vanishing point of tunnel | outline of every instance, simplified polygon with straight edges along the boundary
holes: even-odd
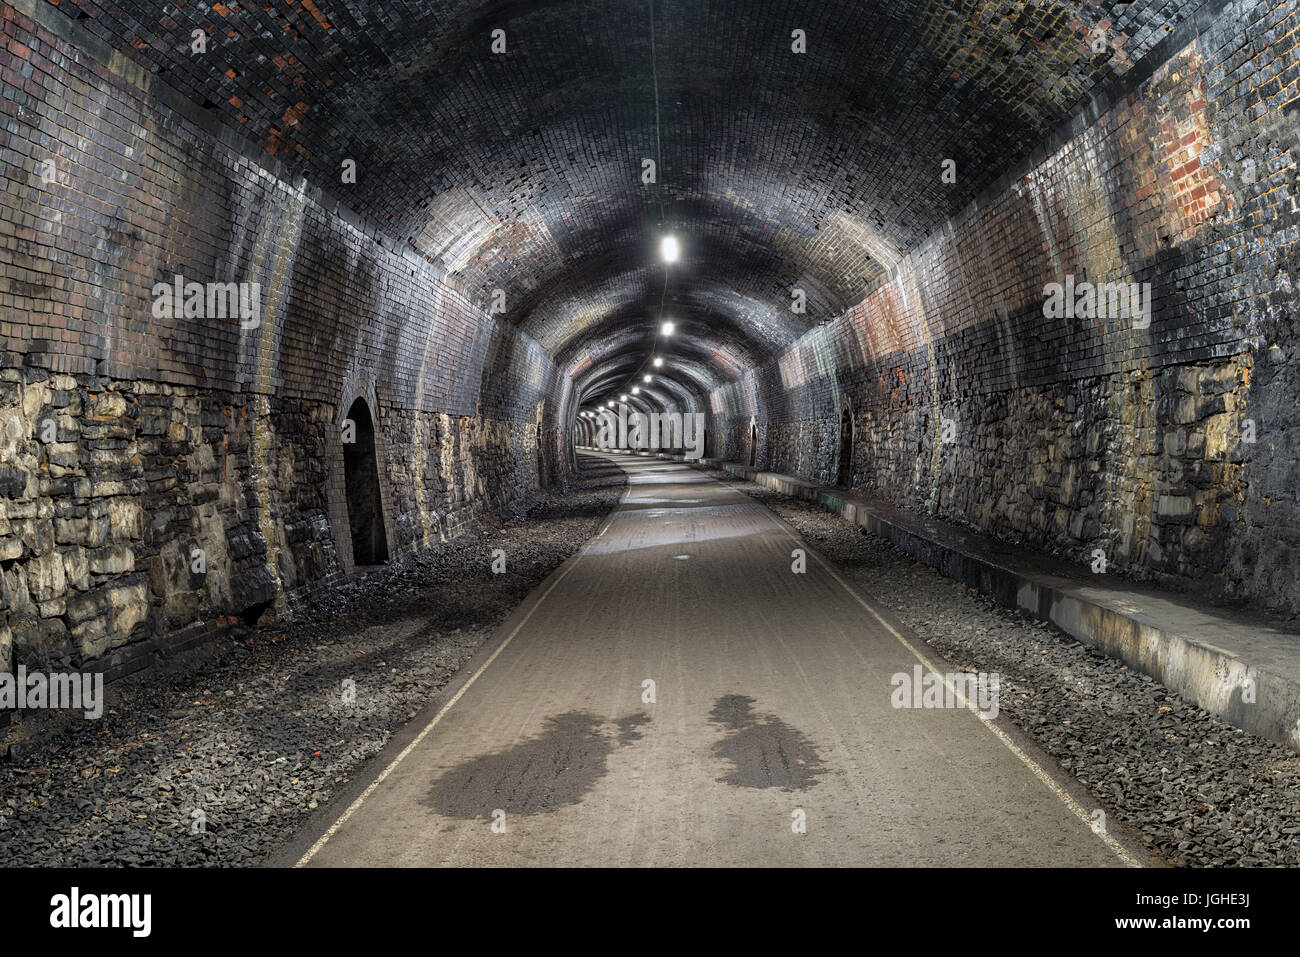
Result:
[[[1235,867],[1300,865],[1300,334],[1294,318],[1300,280],[1300,9],[1293,0],[936,0],[499,2],[0,0],[0,854],[8,866],[544,866]]]

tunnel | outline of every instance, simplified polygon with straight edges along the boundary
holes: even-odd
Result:
[[[0,0],[0,845],[9,867],[479,867],[1286,868],[1300,863],[1300,379],[1295,315],[1300,257],[1300,16],[1294,3],[1247,0],[606,0],[262,0]],[[1106,918],[1148,913],[1128,896]]]

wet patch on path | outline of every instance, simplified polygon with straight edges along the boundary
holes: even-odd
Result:
[[[424,804],[445,817],[464,819],[490,818],[494,810],[502,809],[508,814],[533,815],[580,803],[600,778],[607,774],[607,759],[615,749],[633,743],[642,737],[641,727],[650,721],[649,715],[633,713],[613,721],[615,732],[606,732],[603,720],[585,711],[574,711],[546,718],[543,732],[500,752],[479,756],[445,772],[435,783]]]
[[[734,770],[718,780],[733,786],[753,788],[780,788],[784,790],[803,790],[814,786],[824,767],[816,749],[808,737],[774,715],[753,711],[754,698],[735,694],[719,697],[710,713],[710,722],[728,729],[731,733],[713,746],[714,755],[730,762]]]

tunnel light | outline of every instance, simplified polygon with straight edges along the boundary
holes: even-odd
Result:
[[[675,327],[674,323],[671,321],[664,321],[661,327],[661,335],[668,336],[672,335]]]
[[[663,363],[663,359],[660,357],[655,357],[652,364],[656,367],[662,367]]]
[[[652,379],[651,375],[647,374],[643,378],[644,383],[651,383]]]
[[[664,261],[670,263],[678,261],[680,253],[678,241],[674,236],[664,236],[661,242],[661,255]]]
[[[632,394],[635,395],[639,394],[640,390],[639,387],[633,387],[631,391]]]
[[[628,395],[625,393],[620,396],[620,401],[625,402],[628,400]]]

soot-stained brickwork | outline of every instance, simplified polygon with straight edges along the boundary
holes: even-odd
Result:
[[[708,369],[711,389],[769,358],[817,323],[850,308],[892,267],[1097,89],[1130,73],[1168,34],[1214,0],[1023,0],[999,4],[964,0],[833,0],[800,6],[766,0],[614,0],[556,3],[330,0],[312,2],[143,4],[129,0],[61,0],[57,5],[143,73],[167,83],[282,161],[291,181],[299,174],[457,274],[473,303],[504,293],[508,319],[555,355],[612,330],[637,329],[591,359],[598,364],[644,357],[664,286],[654,258],[657,233],[675,231],[685,243],[666,298],[681,335],[704,342],[719,361]],[[806,314],[789,311],[790,290],[798,284],[808,297]],[[945,158],[961,171],[955,186],[937,178]],[[341,164],[356,161],[356,182],[342,182]],[[643,182],[645,160],[656,163],[654,183]]]
[[[361,397],[373,414],[387,553],[397,559],[443,540],[478,510],[509,508],[565,472],[559,413],[566,387],[548,354],[510,323],[487,314],[445,270],[372,228],[196,110],[173,109],[130,61],[77,39],[75,26],[57,32],[0,3],[4,198],[0,232],[0,665],[104,663],[124,649],[214,623],[286,610],[352,571],[353,551],[347,513],[345,412]],[[186,283],[204,284],[189,310]],[[207,283],[234,284],[213,299]],[[184,295],[168,304],[177,275]]]
[[[853,409],[852,484],[907,505],[1090,563],[1099,549],[1114,572],[1293,612],[1300,609],[1300,506],[1298,502],[1295,297],[1300,230],[1296,169],[1300,18],[1296,5],[1236,4],[1134,90],[966,212],[913,253],[858,305],[752,373],[712,392],[715,434],[730,458],[748,458],[751,418],[758,417],[757,464],[832,483],[837,479],[841,407]],[[1149,326],[1140,319],[1046,317],[1044,286],[1074,280],[1150,284]]]
[[[367,532],[396,558],[436,545],[479,510],[513,508],[538,486],[565,479],[580,411],[628,393],[631,408],[709,412],[708,452],[835,482],[849,447],[848,480],[910,505],[1084,559],[1100,547],[1113,570],[1295,609],[1297,523],[1292,426],[1295,6],[1199,0],[1052,0],[990,4],[966,0],[835,1],[798,8],[755,0],[539,4],[310,2],[153,5],[118,0],[0,1],[4,200],[0,215],[0,504],[0,655],[95,662],[209,620],[291,611],[374,554],[352,546],[346,414],[360,399],[372,415],[379,486]],[[1044,316],[1042,287],[1067,280],[1150,283],[1150,324]],[[680,238],[681,260],[666,268],[657,255],[664,234]]]

